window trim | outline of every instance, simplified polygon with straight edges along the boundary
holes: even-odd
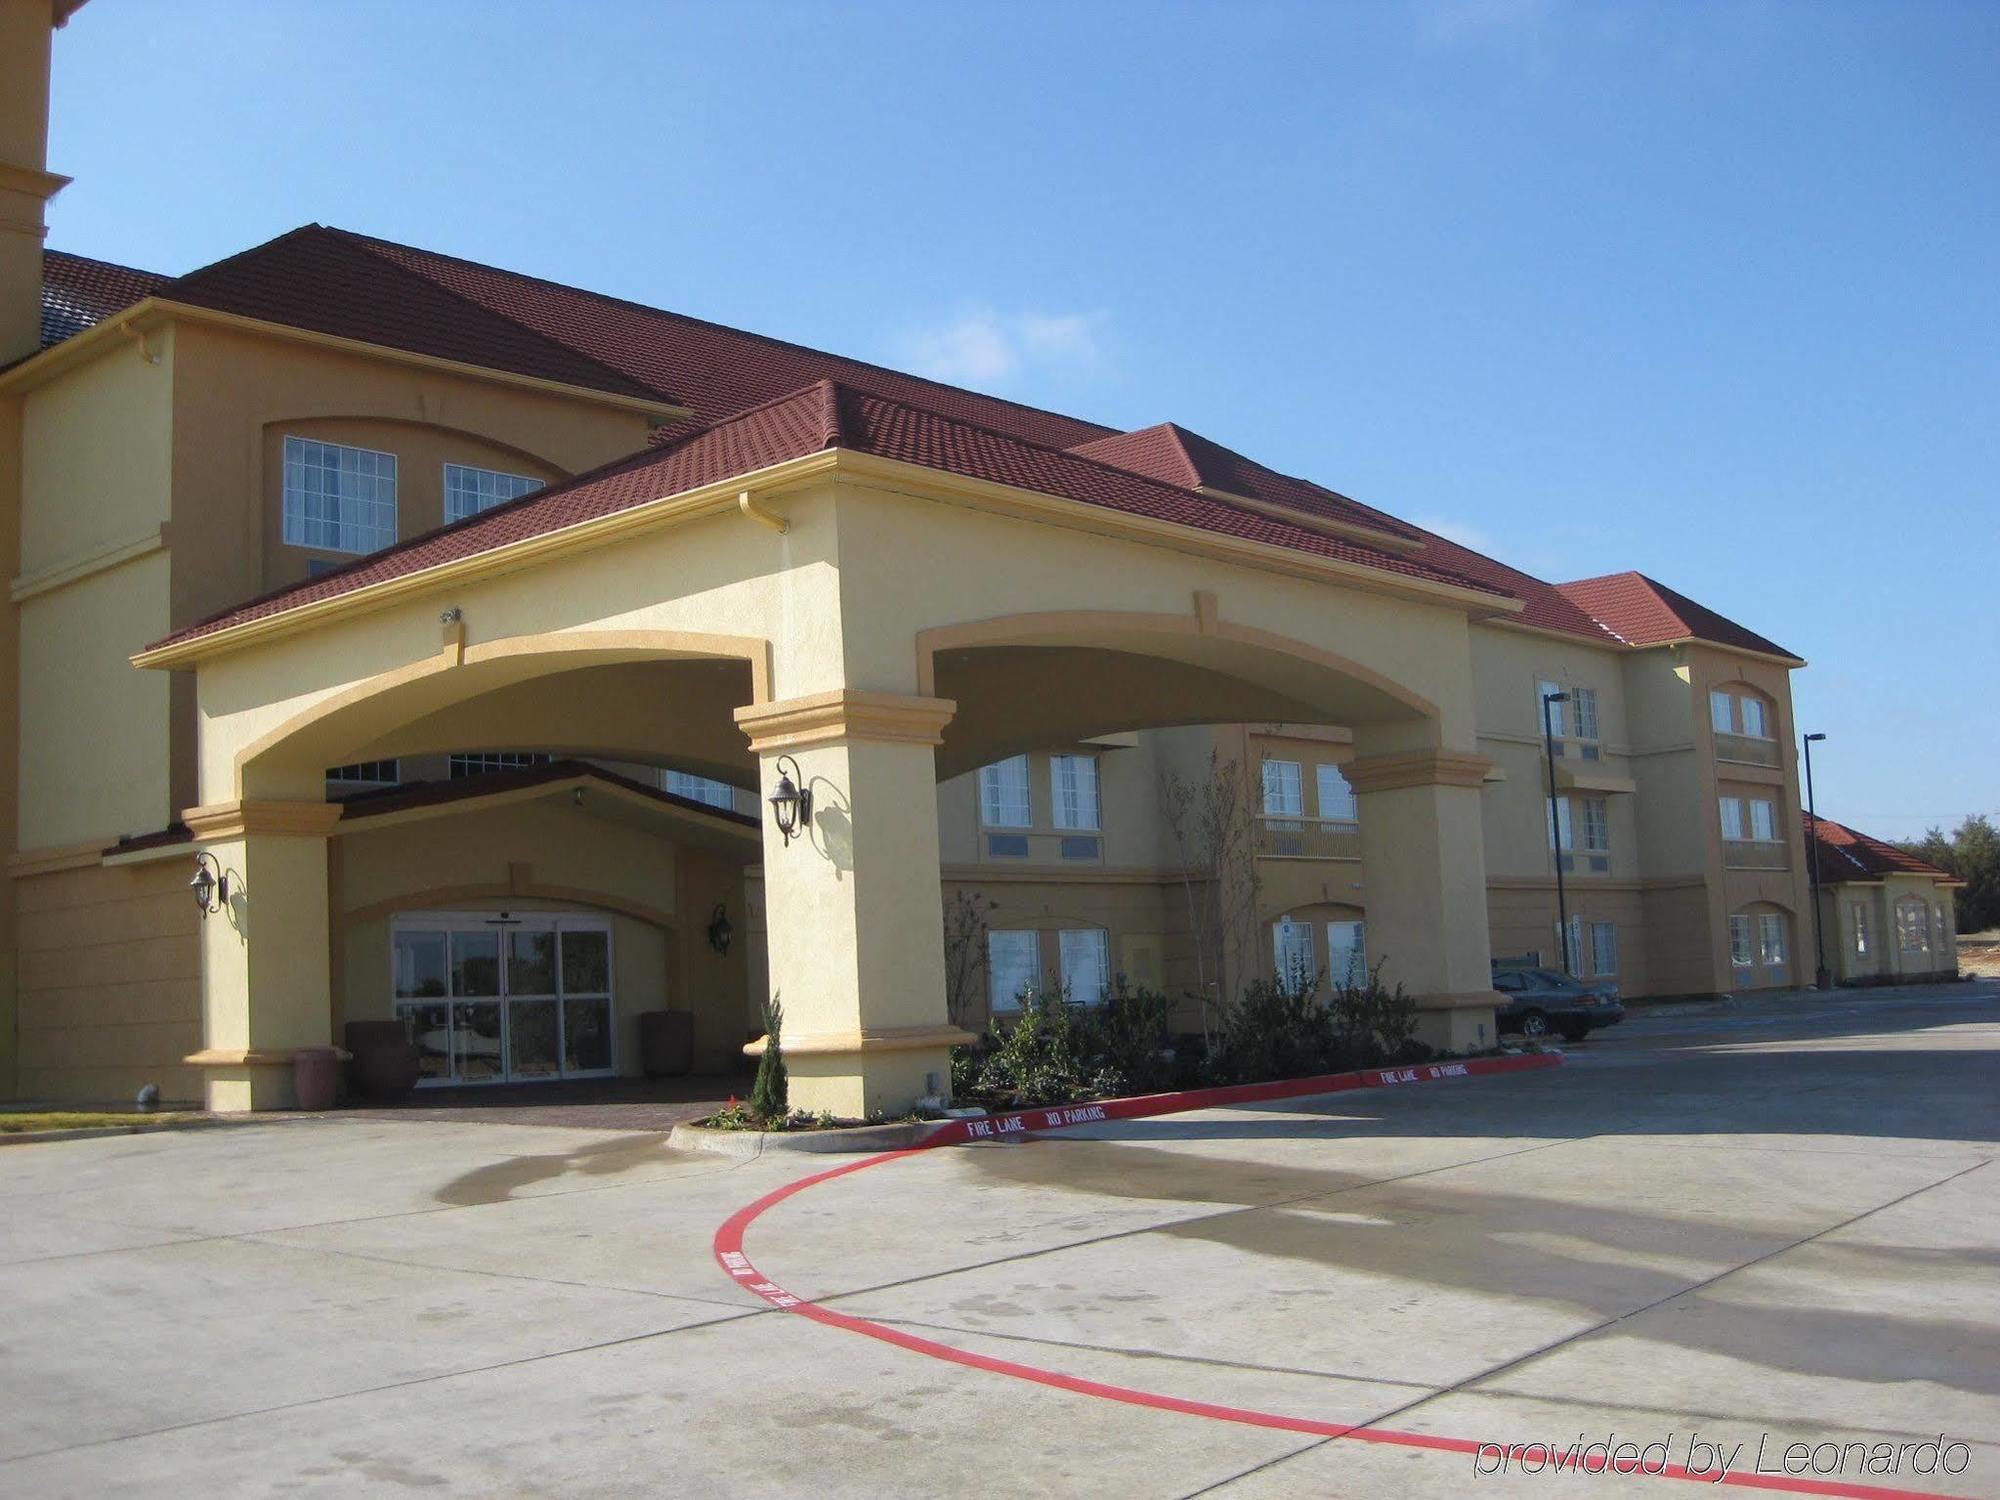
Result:
[[[446,461],[441,464],[441,504],[444,524],[449,525],[470,518],[511,500],[521,498],[545,487],[548,482],[534,476],[490,469],[475,465]],[[461,474],[522,484],[527,487],[515,490],[513,494],[502,495],[454,515],[452,504],[454,470]]]
[[[1111,993],[1110,945],[1108,928],[1100,927],[1057,929],[1058,973],[1066,999],[1071,1003],[1082,1005],[1102,1005]],[[1097,993],[1088,999],[1080,997],[1072,977],[1071,954],[1071,939],[1089,938],[1094,940],[1095,956],[1098,964]]]
[[[1024,753],[981,766],[979,773],[979,811],[981,828],[1007,830],[1033,829],[1034,825],[1033,779],[1029,756]],[[1020,798],[1024,811],[1024,819],[1018,822],[997,820],[1007,812],[1003,796],[989,796],[989,780],[997,788],[1002,772],[1016,765],[1020,768]],[[1009,786],[1000,791],[1013,790]]]
[[[280,538],[284,545],[311,551],[338,553],[347,556],[366,556],[396,543],[400,529],[399,465],[396,453],[297,434],[283,434],[280,446]],[[332,454],[354,454],[372,460],[373,472],[355,475],[375,488],[387,484],[387,501],[378,493],[367,496],[323,493],[313,497],[293,485],[295,466],[302,477],[308,468],[338,476],[343,472],[337,460],[331,466],[305,452],[309,448]],[[349,507],[387,507],[386,524],[350,518]],[[315,498],[324,506],[330,500],[335,513],[330,517],[307,514],[306,501]],[[330,528],[334,540],[317,540],[308,528]],[[371,537],[383,538],[368,545],[345,545],[343,539],[351,532],[356,543]]]
[[[1049,754],[1052,825],[1057,830],[1080,833],[1101,833],[1103,828],[1102,787],[1098,755],[1079,753]],[[1064,772],[1088,767],[1088,810],[1079,807],[1077,817],[1088,816],[1089,822],[1071,822],[1065,804]],[[1080,804],[1083,787],[1081,780],[1074,780],[1071,789]]]
[[[1042,965],[1039,930],[1031,928],[989,928],[985,957],[988,973],[988,996],[990,1012],[995,1015],[1018,1014],[1022,1011],[1020,996],[1026,988],[1039,986],[1042,982]],[[1010,995],[1002,995],[998,987],[1002,977],[1000,967],[994,962],[996,943],[1004,938],[1010,943],[1025,938],[1028,956],[1027,981]]]

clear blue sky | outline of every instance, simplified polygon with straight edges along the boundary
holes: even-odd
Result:
[[[313,219],[421,244],[932,374],[1126,427],[1170,419],[1559,580],[1637,567],[1772,636],[1813,662],[1795,681],[1801,724],[1831,734],[1819,763],[1821,811],[1893,837],[2000,805],[1995,645],[2000,624],[2000,3],[1746,3],[1442,0],[1438,3],[663,4],[454,0],[93,0],[58,37],[51,167],[77,178],[53,205],[51,245],[177,273]]]

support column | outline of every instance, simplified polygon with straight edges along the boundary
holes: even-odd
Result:
[[[223,908],[202,918],[203,1049],[185,1060],[204,1070],[206,1106],[221,1113],[295,1106],[291,1060],[297,1048],[331,1045],[328,834],[341,815],[339,806],[325,803],[242,801],[188,809],[183,815],[200,848],[214,857],[228,883]]]
[[[735,716],[760,758],[760,781],[767,798],[779,780],[778,757],[792,756],[813,799],[811,825],[785,843],[768,808],[763,816],[765,914],[770,985],[785,1009],[782,1037],[793,1107],[851,1117],[902,1113],[922,1094],[950,1092],[949,1047],[975,1038],[948,1023],[943,953],[935,749],[956,705],[948,700],[841,689],[738,710]]]
[[[1488,910],[1479,789],[1491,764],[1483,755],[1436,749],[1365,755],[1343,768],[1358,797],[1366,888],[1366,941],[1370,959],[1381,963],[1384,984],[1400,983],[1418,999],[1420,1041],[1454,1051],[1482,1050],[1496,1041]]]

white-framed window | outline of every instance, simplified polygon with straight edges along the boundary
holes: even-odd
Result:
[[[1028,759],[1027,755],[1018,755],[982,768],[980,774],[981,810],[982,824],[987,827],[1028,828],[1033,823]]]
[[[1732,914],[1728,920],[1731,961],[1734,969],[1748,971],[1752,964],[1752,936],[1750,915],[1744,914]]]
[[[1727,734],[1735,732],[1734,700],[1729,693],[1719,690],[1712,690],[1709,695],[1712,728],[1715,732]]]
[[[1365,922],[1357,920],[1328,922],[1327,929],[1329,968],[1332,981],[1335,985],[1358,986],[1366,983],[1368,972],[1365,938]]]
[[[674,795],[725,810],[735,810],[736,789],[728,783],[697,775],[669,769],[663,772],[661,778],[662,789]]]
[[[994,930],[987,932],[987,949],[990,1006],[995,1013],[1015,1012],[1021,1008],[1021,997],[1024,992],[1040,985],[1039,934],[1034,930]]]
[[[1287,914],[1278,918],[1273,927],[1274,959],[1275,972],[1280,984],[1300,989],[1311,984],[1317,976],[1312,925],[1295,921]]]
[[[1061,978],[1068,998],[1072,1003],[1090,1005],[1101,1004],[1109,989],[1108,933],[1100,928],[1061,930],[1058,935]]]
[[[1050,756],[1050,768],[1053,824],[1057,829],[1095,831],[1101,829],[1101,816],[1097,757],[1090,755],[1064,755]]]
[[[1719,798],[1721,836],[1727,840],[1741,840],[1744,836],[1744,806],[1742,798],[1732,797]]]
[[[1949,941],[1949,925],[1950,908],[1942,904],[1934,906],[1934,922],[1933,931],[1937,945],[1941,951]]]
[[[450,779],[459,779],[493,772],[519,770],[551,762],[551,757],[545,753],[521,752],[461,752],[450,754],[448,761],[448,774]]]
[[[1318,803],[1318,816],[1323,820],[1358,822],[1358,798],[1339,766],[1319,763],[1316,767],[1316,788]]]
[[[376,786],[397,785],[400,780],[398,760],[393,759],[357,763],[328,769],[325,778],[328,782],[345,785]]]
[[[1550,809],[1550,836],[1552,849],[1565,853],[1573,850],[1573,810],[1572,799],[1566,795],[1553,800]]]
[[[1929,905],[1921,899],[1912,897],[1898,902],[1895,911],[1899,952],[1908,955],[1921,955],[1928,952],[1931,938]]]
[[[1301,765],[1297,762],[1266,759],[1262,764],[1262,794],[1264,814],[1268,817],[1297,818],[1303,816]]]
[[[1761,700],[1747,696],[1738,699],[1741,722],[1741,733],[1748,737],[1769,738],[1766,707]]]
[[[1766,912],[1757,915],[1758,939],[1758,950],[1761,963],[1768,969],[1783,966],[1787,959],[1785,924],[1782,914]]]
[[[1750,802],[1751,825],[1751,838],[1761,841],[1776,841],[1778,837],[1775,803],[1764,799],[1755,799]]]
[[[1862,901],[1850,904],[1850,921],[1854,954],[1858,957],[1867,957],[1871,953],[1872,941],[1870,907]]]
[[[1588,852],[1600,853],[1609,852],[1610,843],[1607,799],[1600,797],[1585,797],[1580,799],[1582,818],[1583,849]]]
[[[528,476],[489,470],[446,462],[443,467],[444,520],[448,523],[459,521],[504,502],[543,488],[544,481]]]
[[[1597,741],[1600,737],[1596,689],[1587,687],[1579,687],[1570,689],[1572,702],[1569,706],[1573,709],[1574,737],[1586,741]]]
[[[1536,717],[1537,732],[1545,730],[1557,740],[1568,736],[1571,704],[1567,702],[1548,702],[1550,695],[1567,692],[1562,684],[1549,680],[1539,680],[1537,684]]]
[[[1618,971],[1618,951],[1615,925],[1608,921],[1591,921],[1590,926],[1590,940],[1592,957],[1593,973],[1600,976],[1615,975]]]
[[[282,537],[286,544],[355,554],[372,552],[395,542],[397,535],[397,460],[393,454],[287,435],[283,443],[283,498]]]

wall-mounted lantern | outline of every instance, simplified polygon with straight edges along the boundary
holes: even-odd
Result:
[[[720,955],[726,955],[731,944],[733,929],[727,915],[725,903],[716,902],[706,929],[708,942],[714,952]]]
[[[230,899],[229,879],[213,855],[205,850],[196,853],[196,872],[187,885],[203,915],[219,912]]]
[[[780,755],[776,763],[780,778],[769,799],[778,829],[786,846],[812,824],[812,795],[810,786],[793,757]],[[791,769],[788,774],[785,769],[788,763]]]

